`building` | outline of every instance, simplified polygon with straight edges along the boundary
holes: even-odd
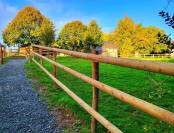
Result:
[[[118,48],[114,43],[109,41],[104,41],[106,42],[103,42],[102,50],[102,54],[106,56],[117,57],[118,57]]]

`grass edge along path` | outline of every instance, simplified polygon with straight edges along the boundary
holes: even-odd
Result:
[[[57,119],[57,127],[62,128],[63,128],[64,133],[68,133],[85,132],[90,132],[89,126],[85,125],[85,122],[77,117],[75,113],[72,113],[69,109],[62,105],[60,105],[54,104],[51,93],[52,92],[56,91],[57,89],[60,90],[60,89],[58,86],[54,85],[52,81],[48,79],[47,75],[45,75],[44,79],[42,76],[42,78],[34,73],[32,70],[33,66],[32,68],[29,64],[31,63],[28,60],[25,65],[25,69],[27,77],[29,78],[32,85],[34,91],[36,91],[39,95],[42,101],[46,102],[50,111],[50,113],[54,115]],[[43,71],[42,71],[38,69],[38,73],[42,73],[44,75]],[[43,82],[46,80],[46,83]]]

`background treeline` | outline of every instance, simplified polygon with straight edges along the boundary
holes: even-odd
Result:
[[[103,34],[100,27],[97,24],[95,20],[92,20],[89,24],[88,26],[84,25],[82,22],[78,21],[68,22],[70,23],[65,24],[61,31],[60,30],[59,36],[55,43],[56,46],[60,48],[71,50],[79,51],[83,51],[87,52],[91,50],[90,49],[98,47],[96,46],[101,46],[103,42]]]
[[[133,54],[136,52],[140,53],[141,54],[147,54],[154,53],[169,52],[173,48],[170,37],[166,35],[165,31],[164,31],[159,28],[151,26],[147,27],[144,27],[140,24],[135,24],[134,21],[127,16],[124,19],[119,21],[118,24],[117,28],[112,32],[108,34],[105,35],[105,40],[112,41],[118,47],[120,55],[128,55]]]
[[[123,19],[119,21],[116,29],[112,32],[107,34],[102,32],[101,28],[98,25],[94,19],[87,25],[83,24],[80,20],[70,22],[64,25],[58,34],[57,39],[55,36],[56,32],[55,27],[52,21],[41,14],[37,9],[33,7],[28,6],[23,9],[19,11],[15,18],[11,21],[3,31],[3,38],[4,42],[8,45],[12,45],[27,46],[33,44],[52,46],[53,45],[60,48],[71,50],[88,52],[89,50],[98,46],[102,46],[104,41],[108,41],[114,43],[118,48],[120,55],[126,56],[131,54],[135,54],[135,52],[142,54],[159,53],[166,52],[170,52],[173,47],[170,37],[166,35],[165,31],[153,26],[148,27],[144,27],[140,24],[135,24],[134,21],[127,16]]]

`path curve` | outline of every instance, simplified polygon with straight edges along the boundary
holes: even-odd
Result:
[[[0,66],[0,133],[56,133],[60,131],[56,128],[55,120],[53,116],[49,114],[47,107],[47,106],[40,101],[38,95],[35,91],[32,90],[32,86],[31,85],[26,77],[24,70],[24,66],[25,60],[23,59],[11,59],[5,64],[6,65]]]

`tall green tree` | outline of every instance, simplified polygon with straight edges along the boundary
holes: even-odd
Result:
[[[167,51],[169,52],[173,51],[171,50],[174,49],[174,44],[173,46],[172,41],[169,35],[158,33],[158,38],[159,42],[167,45],[168,47]]]
[[[36,44],[48,45],[52,43],[53,42],[55,37],[55,33],[54,24],[47,18],[40,13],[36,8],[29,6],[26,7],[20,11],[18,13],[15,18],[11,21],[3,31],[3,39],[5,44],[12,45],[17,44],[21,46],[29,45],[33,43]]]
[[[71,22],[70,22],[64,25],[64,26],[60,32],[59,34],[59,38],[57,44],[58,42],[58,47],[61,48],[71,50],[78,51],[82,51],[84,48],[83,38],[85,33],[87,29],[87,25],[86,27],[81,21],[73,21]]]
[[[101,29],[98,25],[95,20],[92,20],[89,24],[85,33],[84,40],[84,46],[85,50],[89,50],[90,48],[95,49],[97,46],[101,46],[103,42],[103,33]]]

